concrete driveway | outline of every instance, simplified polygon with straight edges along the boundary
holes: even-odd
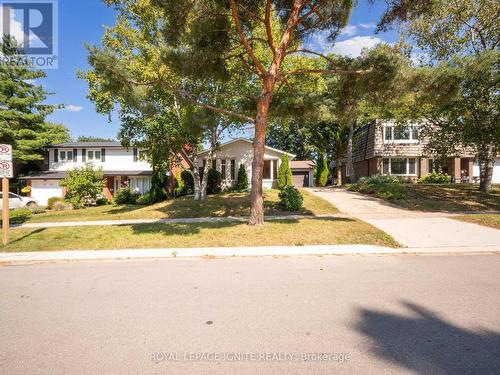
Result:
[[[389,234],[405,247],[417,250],[425,249],[429,251],[446,252],[464,248],[471,252],[480,251],[500,251],[500,230],[462,222],[451,219],[449,214],[441,213],[428,213],[403,209],[382,200],[372,197],[336,188],[313,188],[308,190],[332,203],[342,212],[369,223]]]

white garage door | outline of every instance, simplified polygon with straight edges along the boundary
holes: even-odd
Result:
[[[52,197],[62,197],[62,189],[59,185],[60,180],[47,180],[43,181],[33,180],[32,183],[32,187],[31,196],[41,205],[47,205],[47,200]]]
[[[496,158],[495,161],[494,168],[493,172],[492,183],[500,183],[500,158]],[[479,177],[480,173],[479,166],[477,162],[478,161],[474,161],[473,172],[473,176],[475,177]]]

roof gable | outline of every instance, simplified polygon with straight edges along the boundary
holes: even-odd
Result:
[[[253,147],[253,142],[250,140],[246,138],[237,138],[222,144],[218,147],[221,149],[224,148],[229,147],[233,144],[240,142],[243,142],[248,144]],[[285,154],[289,156],[291,158],[295,158],[296,155],[277,149],[266,145],[265,148],[266,150],[274,152],[281,154]],[[202,155],[206,153],[211,149],[205,149],[199,154]]]

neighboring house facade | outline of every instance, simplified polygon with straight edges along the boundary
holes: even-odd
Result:
[[[217,170],[222,174],[223,184],[223,188],[229,188],[235,184],[237,180],[237,174],[241,163],[245,166],[250,183],[252,176],[253,148],[253,144],[251,140],[244,138],[239,138],[230,141],[219,146],[213,153],[212,168]],[[278,170],[281,164],[281,159],[284,154],[288,155],[292,167],[294,155],[265,145],[263,180],[263,188],[277,188],[277,182]],[[304,172],[301,172],[303,168],[299,168],[294,172],[293,167],[291,173],[302,173],[302,178],[296,178],[297,186],[304,187]],[[209,150],[207,149],[200,153],[199,157],[205,161],[207,158]],[[312,178],[308,180],[312,182]],[[310,171],[307,171],[308,176]]]
[[[96,168],[102,168],[105,176],[105,187],[103,191],[104,196],[111,199],[119,188],[127,186],[141,194],[145,194],[150,190],[152,170],[151,165],[141,157],[141,152],[136,148],[125,149],[119,142],[71,142],[51,146],[48,150],[48,170],[30,176],[20,177],[20,179],[26,180],[31,188],[31,197],[37,200],[38,204],[45,205],[50,197],[63,197],[65,193],[63,188],[59,185],[62,179],[66,176],[68,171],[76,168],[80,168],[90,163]]]
[[[365,176],[382,175],[395,175],[415,180],[437,170],[437,161],[426,153],[427,141],[420,136],[420,126],[416,124],[404,126],[397,126],[394,122],[377,120],[362,127],[355,132],[353,140],[353,152],[354,170],[357,178]],[[445,165],[441,166],[444,172],[448,173],[455,182],[475,182],[479,176],[479,170],[472,154],[465,153],[447,158]],[[494,182],[500,182],[500,158],[495,164]],[[343,180],[349,176],[344,162],[341,168]]]

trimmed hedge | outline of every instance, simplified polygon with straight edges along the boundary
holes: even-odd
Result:
[[[453,178],[449,175],[444,173],[430,173],[425,176],[420,178],[417,182],[419,183],[430,184],[444,184],[451,183],[452,179]]]

